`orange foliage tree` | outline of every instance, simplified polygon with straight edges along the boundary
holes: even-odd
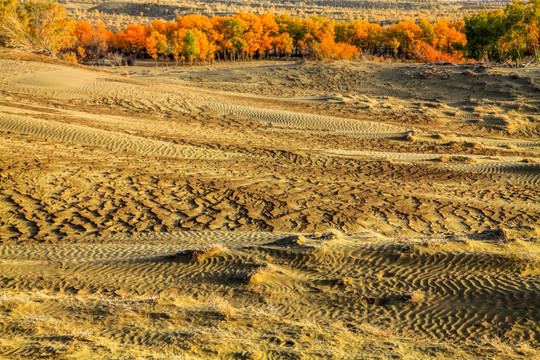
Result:
[[[114,37],[112,31],[108,30],[103,22],[98,23],[95,27],[91,24],[83,20],[77,20],[73,34],[77,40],[74,46],[77,48],[81,58],[99,58],[105,55],[109,49],[109,45],[112,41]]]
[[[119,49],[124,52],[129,54],[140,55],[142,51],[146,49],[146,39],[148,35],[149,29],[146,27],[139,24],[129,24],[124,31],[120,31],[115,34],[114,41],[114,45]]]
[[[456,22],[441,19],[434,23],[421,19],[417,22],[406,20],[386,27],[360,20],[337,23],[324,17],[316,16],[310,19],[302,19],[284,15],[239,13],[229,17],[209,17],[198,15],[180,16],[174,21],[155,20],[150,26],[131,24],[114,34],[102,23],[92,24],[82,20],[76,22],[65,16],[66,12],[58,3],[46,0],[0,0],[0,45],[55,55],[59,51],[69,53],[71,57],[78,55],[78,59],[96,59],[114,51],[129,55],[128,62],[136,57],[145,57],[169,59],[205,62],[217,59],[230,60],[290,56],[297,56],[321,59],[352,59],[362,54],[417,61],[464,61],[464,54],[473,59],[489,58],[500,61],[510,59],[520,62],[526,57],[540,58],[540,0],[515,0],[503,10],[485,11]]]
[[[338,23],[323,17],[314,17],[310,19],[301,19],[283,15],[277,16],[266,13],[260,15],[240,13],[231,17],[207,17],[199,15],[180,16],[174,21],[155,20],[150,27],[137,24],[130,24],[123,30],[113,34],[100,23],[95,27],[85,21],[78,21],[74,34],[78,40],[77,44],[87,56],[101,55],[110,49],[114,49],[123,53],[138,56],[145,55],[155,59],[171,57],[176,63],[187,60],[191,63],[195,61],[203,62],[218,59],[229,60],[263,58],[271,56],[299,56],[320,59],[354,59],[361,54],[393,56],[420,61],[459,61],[463,55],[456,49],[465,46],[464,23],[460,21],[454,23],[443,19],[431,24],[423,18],[418,24],[410,20],[403,21],[385,28],[380,25],[359,20]]]
[[[166,36],[162,34],[157,31],[152,31],[150,35],[146,38],[145,47],[147,54],[151,56],[155,61],[157,67],[157,59],[161,56],[168,56],[170,53],[169,47]]]

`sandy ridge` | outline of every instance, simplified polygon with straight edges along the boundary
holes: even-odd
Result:
[[[25,116],[0,114],[0,129],[8,131],[14,131],[38,136],[46,139],[65,142],[95,146],[101,146],[113,151],[132,151],[144,155],[152,155],[187,158],[188,159],[209,159],[216,160],[228,158],[231,154],[184,145],[179,145],[157,140],[127,134],[92,128],[84,126],[57,122],[49,120],[43,120]]]
[[[281,110],[265,109],[249,106],[232,105],[214,102],[206,103],[207,107],[221,114],[233,114],[266,122],[279,127],[319,131],[323,130],[332,133],[349,135],[365,139],[372,139],[389,138],[403,135],[407,129],[398,126],[366,121],[354,120],[342,118]]]
[[[392,320],[395,327],[406,334],[420,334],[427,337],[443,337],[462,341],[489,333],[490,326],[478,326],[477,324],[493,324],[505,328],[521,319],[539,320],[538,315],[530,305],[540,300],[540,290],[535,278],[519,277],[513,273],[511,260],[494,254],[475,253],[443,246],[432,248],[418,248],[386,242],[376,238],[359,236],[350,238],[333,235],[302,236],[285,234],[279,238],[271,237],[265,242],[250,243],[244,240],[244,246],[229,246],[205,242],[194,249],[203,249],[198,255],[180,242],[165,245],[153,244],[104,245],[100,247],[63,245],[48,246],[41,251],[39,246],[0,247],[0,251],[11,266],[17,268],[30,261],[35,267],[29,274],[21,274],[9,279],[0,271],[0,279],[7,288],[23,291],[33,285],[33,277],[44,276],[43,284],[52,288],[59,282],[77,292],[86,292],[88,288],[129,288],[139,293],[158,293],[169,287],[185,283],[200,290],[225,291],[229,288],[244,289],[256,287],[282,301],[276,304],[276,310],[284,314],[305,312],[306,316],[322,319],[346,319],[351,316],[366,319]],[[516,333],[518,341],[534,341],[534,326],[528,324],[529,331]],[[48,277],[44,270],[50,267],[57,269],[61,278]],[[410,302],[409,295],[422,290],[422,298]],[[294,294],[301,294],[304,300],[284,301]],[[514,299],[528,298],[528,303],[521,304]],[[328,302],[331,306],[311,306]],[[105,336],[117,337],[114,332]],[[42,266],[34,260],[42,259]]]

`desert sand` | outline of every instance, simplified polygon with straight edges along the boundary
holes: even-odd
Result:
[[[141,62],[139,66],[92,68],[4,50],[0,54],[0,352],[4,358],[190,359],[194,358],[297,359],[538,358],[540,342],[540,65],[514,69],[476,64],[449,65],[355,62],[272,61],[227,63],[210,66],[155,66]]]

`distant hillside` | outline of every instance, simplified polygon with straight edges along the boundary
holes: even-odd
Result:
[[[460,1],[423,0],[401,1],[379,0],[309,0],[300,2],[281,0],[276,1],[264,0],[259,1],[245,0],[210,0],[204,1],[188,0],[180,2],[170,1],[105,1],[82,0],[75,2],[61,1],[76,18],[104,21],[109,27],[121,27],[129,23],[135,23],[150,22],[158,17],[169,21],[181,15],[194,14],[210,16],[229,16],[241,12],[258,14],[268,12],[306,18],[321,15],[333,20],[345,20],[360,19],[384,25],[407,19],[417,20],[423,18],[433,21],[443,18],[453,21],[464,18],[463,16],[487,9],[502,8],[507,2],[498,0],[492,1],[465,0]]]

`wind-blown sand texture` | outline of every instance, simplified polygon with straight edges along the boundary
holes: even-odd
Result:
[[[519,71],[480,65],[381,64],[341,62],[275,61],[191,67],[149,67],[93,69],[11,52],[0,52],[0,356],[7,358],[247,358],[258,359],[367,358],[534,358],[540,355],[539,189],[540,179],[540,69],[536,64]]]

